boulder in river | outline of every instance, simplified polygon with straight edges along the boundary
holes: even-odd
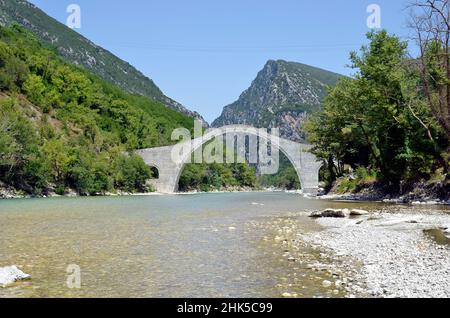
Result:
[[[313,212],[310,216],[310,217],[315,218],[323,218],[321,217],[328,218],[344,218],[348,216],[349,216],[350,212],[348,209],[325,209],[327,210]]]
[[[5,287],[13,283],[18,281],[30,279],[30,275],[26,274],[17,268],[17,266],[11,266],[7,267],[0,267],[0,285],[1,287]]]
[[[368,211],[360,209],[353,209],[350,211],[350,215],[353,216],[359,216],[368,215],[369,213]]]
[[[321,218],[322,216],[322,211],[316,211],[312,212],[309,216],[309,217],[314,218]]]
[[[446,224],[442,226],[441,225],[441,229],[443,233],[446,237],[450,238],[450,224]]]
[[[328,288],[332,286],[332,282],[328,281],[329,280],[324,280],[322,284],[324,288]]]

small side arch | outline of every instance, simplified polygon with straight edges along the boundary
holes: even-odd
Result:
[[[159,179],[160,175],[160,170],[157,166],[153,165],[149,165],[150,170],[152,174],[152,179],[156,179],[155,180]]]

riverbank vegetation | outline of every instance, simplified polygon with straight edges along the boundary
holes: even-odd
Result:
[[[184,192],[189,191],[198,191],[202,192],[215,191],[228,191],[251,190],[273,189],[284,190],[299,190],[301,186],[297,173],[294,167],[287,157],[280,151],[279,168],[278,172],[272,175],[261,175],[258,171],[257,165],[240,163],[230,164],[187,164],[180,178],[179,185],[179,190]],[[225,154],[228,150],[224,149]]]
[[[407,42],[385,31],[372,32],[368,34],[369,45],[363,47],[359,53],[353,51],[350,56],[351,66],[355,71],[354,77],[341,79],[335,88],[330,89],[329,95],[325,98],[323,111],[313,116],[307,125],[310,141],[315,145],[314,151],[327,165],[325,179],[329,190],[337,180],[339,191],[357,191],[363,184],[375,185],[388,193],[401,195],[411,190],[419,184],[434,183],[442,195],[448,197],[449,189],[450,131],[450,54],[448,36],[450,29],[446,28],[447,40],[424,29],[426,23],[438,23],[438,27],[443,27],[442,20],[436,10],[426,6],[425,13],[434,17],[428,20],[426,15],[413,15],[421,54],[416,59],[410,56]]]
[[[246,189],[254,189],[256,186],[256,169],[246,164],[234,163],[236,164],[187,164],[180,178],[179,185],[179,190],[183,192],[194,191],[206,192],[213,191],[241,190]]]
[[[152,177],[152,171],[133,151],[137,149],[170,145],[172,130],[183,127],[193,130],[194,120],[161,104],[138,95],[131,95],[93,75],[85,69],[64,62],[52,47],[43,46],[31,33],[16,25],[8,28],[0,27],[0,187],[12,193],[16,191],[29,195],[66,194],[71,191],[83,195],[104,194],[110,192],[140,192],[153,191],[146,183]],[[255,170],[246,164],[227,165],[188,165],[180,179],[180,189],[185,191],[192,190],[208,191],[236,188],[255,188]]]
[[[257,177],[257,183],[260,188],[266,188],[264,189],[272,188],[286,190],[296,190],[301,189],[301,185],[296,171],[294,167],[284,153],[280,151],[279,166],[279,170],[276,174],[270,175],[263,175]]]
[[[130,95],[92,75],[83,69],[66,63],[50,48],[45,48],[31,34],[16,25],[9,28],[0,27],[0,181],[30,194],[41,195],[51,192],[63,194],[70,188],[81,194],[93,194],[119,190],[130,192],[147,191],[146,180],[151,177],[151,171],[140,158],[126,151],[142,148],[169,144],[172,130],[180,126],[189,128],[194,125],[191,119],[158,103],[139,96]]]

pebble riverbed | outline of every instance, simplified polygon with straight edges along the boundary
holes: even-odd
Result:
[[[285,193],[231,193],[176,196],[39,199],[3,201],[0,207],[0,229],[2,241],[0,245],[1,266],[17,265],[23,272],[31,275],[31,279],[0,289],[0,297],[245,297],[350,297],[450,297],[450,208],[444,205],[434,206],[395,205],[375,202],[349,202],[318,200]],[[78,264],[83,272],[82,289],[71,289],[66,286],[68,264]],[[310,218],[311,213],[326,209],[342,210],[343,218]],[[368,210],[368,215],[345,217],[344,208]]]
[[[441,212],[417,211],[406,213],[393,209],[370,211],[370,215],[347,218],[319,218],[314,221],[323,229],[302,234],[296,217],[300,218],[312,212],[292,213],[290,220],[268,225],[277,228],[277,235],[270,239],[280,246],[280,252],[289,261],[296,262],[313,272],[322,273],[322,287],[326,288],[330,297],[334,296],[352,298],[356,297],[371,298],[450,298],[450,245],[446,242],[439,244],[425,231],[432,230],[441,231],[443,235],[449,235],[450,215]],[[316,252],[317,257],[300,253],[307,247]],[[286,291],[281,296],[288,297],[297,294]]]

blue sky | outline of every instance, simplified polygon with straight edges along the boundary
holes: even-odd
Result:
[[[210,122],[219,116],[224,106],[236,100],[242,91],[246,89],[268,59],[283,59],[312,65],[343,74],[350,74],[351,70],[347,69],[349,51],[358,49],[365,42],[365,34],[368,30],[366,20],[369,15],[366,11],[368,4],[377,3],[382,8],[382,27],[395,34],[406,37],[409,33],[406,27],[407,13],[404,9],[407,0],[240,0],[130,0],[126,1],[94,0],[30,0],[51,16],[64,23],[67,18],[66,7],[74,2],[81,7],[81,29],[75,30],[125,60],[154,80],[164,93],[188,107],[199,112]]]

